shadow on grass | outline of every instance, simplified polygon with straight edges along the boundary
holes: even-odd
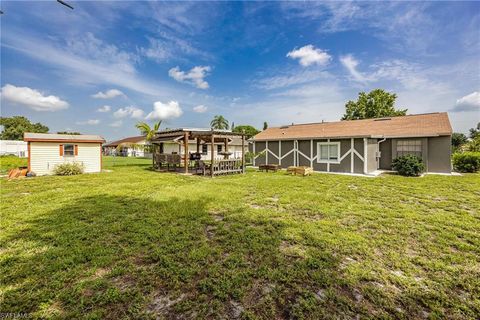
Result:
[[[6,240],[9,245],[0,265],[3,273],[1,281],[5,288],[0,312],[25,312],[46,318],[170,318],[229,318],[253,316],[266,319],[279,318],[323,318],[354,317],[359,314],[368,315],[370,310],[355,297],[356,287],[342,280],[340,265],[344,258],[333,254],[336,249],[324,244],[314,247],[307,247],[284,241],[286,225],[279,220],[260,219],[241,208],[233,208],[227,212],[214,212],[208,210],[211,199],[186,199],[172,198],[162,201],[140,198],[99,195],[82,198],[30,221],[27,228]]]

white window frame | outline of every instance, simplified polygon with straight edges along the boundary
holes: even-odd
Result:
[[[75,155],[75,146],[76,145],[68,143],[70,144],[64,144],[63,147],[63,156],[66,157],[74,157]],[[66,149],[65,147],[68,146],[72,146],[73,150],[72,148],[72,154],[68,154],[66,153]]]
[[[340,157],[341,149],[340,151],[341,143],[342,142],[318,142],[317,145],[317,163],[330,163],[339,164],[340,162]],[[325,146],[325,145],[329,146],[332,145],[336,145],[337,147],[337,160],[329,160],[321,159],[321,151],[320,153],[321,146]]]

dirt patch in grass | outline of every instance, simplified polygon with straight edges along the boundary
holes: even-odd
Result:
[[[228,311],[227,311],[229,319],[239,319],[242,315],[245,310],[245,308],[238,302],[234,301],[230,301],[228,307]]]
[[[285,255],[289,257],[300,258],[305,258],[306,256],[306,250],[304,246],[297,244],[293,244],[287,241],[282,241],[279,246],[279,250]]]
[[[215,236],[215,231],[217,228],[216,226],[208,225],[205,228],[205,233],[208,240],[212,240]]]
[[[113,278],[111,281],[112,283],[119,291],[124,292],[128,290],[129,289],[134,287],[136,283],[135,279],[130,274],[126,274],[118,277]]]
[[[275,284],[264,281],[264,280],[259,279],[255,281],[254,282],[252,288],[250,289],[248,293],[243,300],[244,305],[249,306],[253,306],[257,304],[263,299],[267,296],[271,294],[274,289],[277,288]]]
[[[182,301],[186,298],[186,294],[181,294],[177,296],[170,295],[163,293],[156,293],[147,308],[150,313],[160,318],[164,317],[168,314],[172,307],[174,307],[178,303]]]

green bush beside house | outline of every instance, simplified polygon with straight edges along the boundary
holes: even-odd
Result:
[[[400,175],[407,176],[420,176],[425,170],[425,166],[421,158],[415,155],[407,154],[408,155],[401,156],[394,159],[392,164],[392,168],[397,171]]]
[[[462,153],[455,153],[452,158],[453,162],[453,166],[456,171],[461,172],[469,172],[471,173],[480,171],[480,152],[464,152]]]

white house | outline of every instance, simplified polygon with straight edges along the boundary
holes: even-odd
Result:
[[[103,150],[105,155],[113,155],[133,157],[151,157],[149,150],[150,143],[145,139],[147,138],[143,135],[139,136],[128,137],[120,140],[109,142],[103,145]]]
[[[77,162],[83,164],[85,173],[101,172],[102,163],[102,145],[105,141],[101,136],[95,135],[80,135],[58,134],[28,133],[24,133],[24,140],[27,144],[28,154],[28,170],[40,175],[51,174],[56,165],[68,162]]]
[[[28,151],[27,142],[15,140],[0,140],[0,155],[16,155],[14,156],[25,158],[23,157],[28,157]]]

